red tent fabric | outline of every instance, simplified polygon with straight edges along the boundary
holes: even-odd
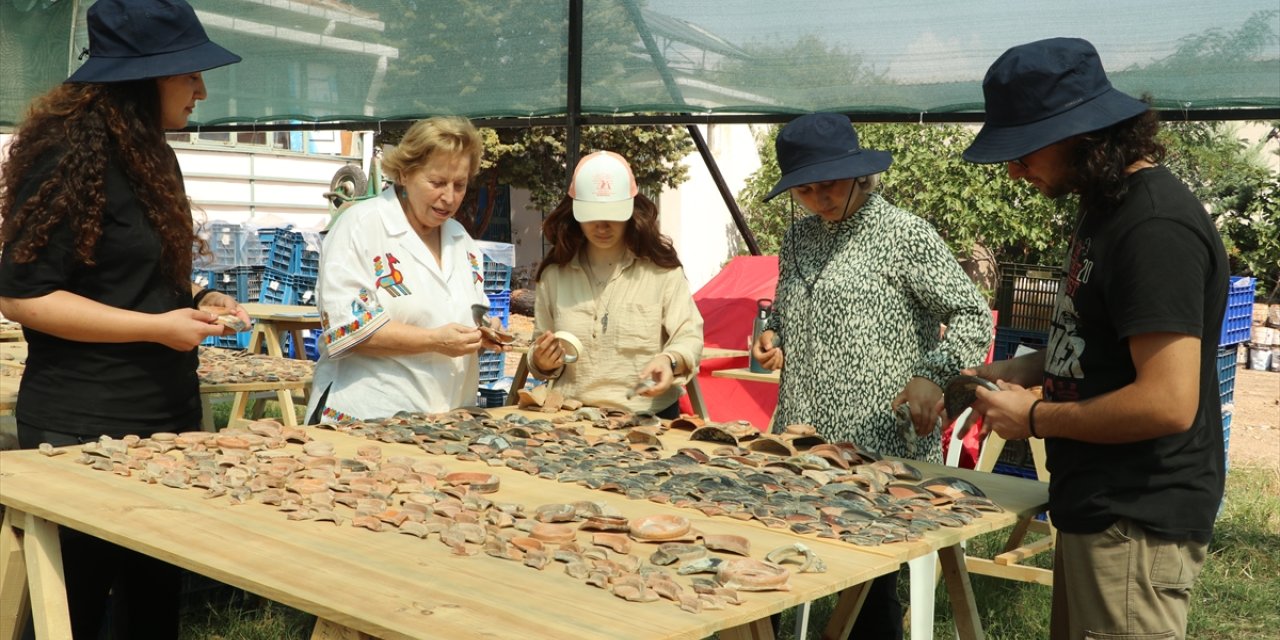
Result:
[[[773,298],[778,274],[778,256],[739,256],[731,260],[717,275],[694,294],[693,298],[704,320],[704,342],[706,347],[742,350],[747,348],[756,311],[756,299]],[[766,428],[777,404],[778,385],[712,377],[712,371],[748,367],[748,357],[708,359],[702,361],[698,381],[710,419],[714,421],[747,420],[762,431]],[[680,400],[682,412],[692,412],[687,397]]]

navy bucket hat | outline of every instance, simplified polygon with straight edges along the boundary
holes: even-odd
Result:
[[[963,159],[976,163],[1008,162],[1075,135],[1105,128],[1145,112],[1149,108],[1147,104],[1115,89],[1108,80],[1096,49],[1088,41],[1077,38],[1053,38],[1016,46],[1009,49],[992,64],[983,81],[986,115],[985,123],[970,146],[963,153]]]
[[[762,200],[767,201],[793,187],[818,182],[854,178],[883,172],[892,164],[890,152],[860,148],[857,134],[846,115],[831,113],[818,113],[801,116],[790,122],[779,132],[775,144],[778,165],[782,174],[776,185]]]
[[[88,47],[89,59],[65,82],[88,83],[114,83],[194,73],[239,62],[241,58],[210,40],[191,6],[182,0],[98,0],[87,12]]]

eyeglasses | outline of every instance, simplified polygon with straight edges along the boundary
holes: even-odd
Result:
[[[1022,169],[1025,170],[1029,169],[1029,167],[1022,157],[1013,159],[1009,162],[1018,166]]]

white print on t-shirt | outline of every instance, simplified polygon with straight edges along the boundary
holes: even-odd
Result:
[[[1085,340],[1078,334],[1078,315],[1074,308],[1074,303],[1071,298],[1060,292],[1058,297],[1046,355],[1046,373],[1057,377],[1082,379],[1084,375],[1080,362],[1081,357],[1086,347]]]

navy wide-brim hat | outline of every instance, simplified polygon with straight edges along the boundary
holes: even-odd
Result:
[[[854,178],[883,172],[892,164],[892,155],[888,152],[860,147],[857,134],[848,118],[844,115],[832,113],[816,113],[802,116],[786,124],[776,137],[775,146],[778,164],[782,174],[778,182],[762,200],[767,201],[793,187],[818,182]]]
[[[986,115],[984,124],[972,143],[963,153],[963,159],[976,163],[995,163],[1011,161],[1072,136],[1105,128],[1145,112],[1149,108],[1147,104],[1114,88],[1107,78],[1096,49],[1088,41],[1077,38],[1053,38],[1012,47],[999,57],[989,69],[983,81]]]
[[[240,62],[241,58],[210,40],[191,6],[182,0],[99,0],[87,12],[88,47],[89,59],[64,82],[89,83],[114,83],[194,73]]]

